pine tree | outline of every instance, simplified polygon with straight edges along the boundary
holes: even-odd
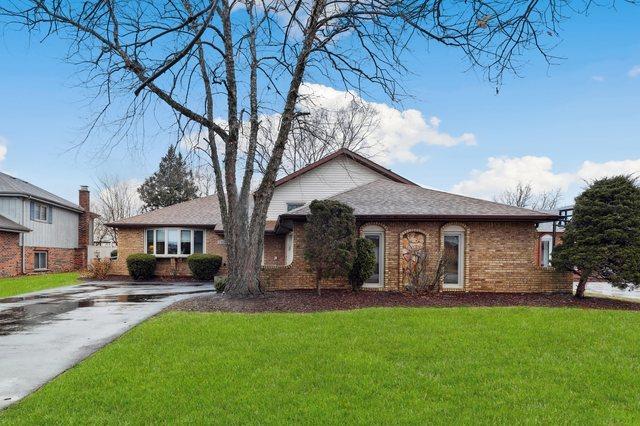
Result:
[[[150,211],[154,210],[197,198],[198,192],[193,175],[181,153],[176,150],[175,146],[170,146],[166,155],[161,159],[158,170],[152,176],[148,177],[138,190],[141,198],[144,204],[143,211]]]
[[[571,271],[581,275],[575,297],[583,297],[587,281],[590,277],[609,282],[620,288],[640,285],[640,190],[635,179],[628,176],[619,176],[595,181],[577,198],[572,219],[567,225],[563,238],[563,243],[554,249],[552,263],[555,268],[561,271]]]

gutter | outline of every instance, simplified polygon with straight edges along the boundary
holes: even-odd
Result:
[[[53,205],[58,207],[64,209],[72,211],[79,213],[83,213],[85,209],[83,209],[78,206],[78,208],[72,207],[58,202],[43,198],[35,197],[31,195],[26,193],[14,192],[0,192],[0,196],[5,197],[16,197],[25,198],[29,200],[33,200],[45,204]]]
[[[452,221],[456,220],[461,221],[484,222],[498,221],[511,222],[551,222],[561,217],[555,215],[525,216],[501,215],[482,215],[478,216],[462,215],[371,215],[361,215],[355,214],[356,220],[361,220],[365,221],[374,220],[403,221],[421,221],[425,220],[434,221],[440,221],[445,220]],[[306,220],[307,215],[292,215],[284,214],[279,217],[278,222],[285,220]]]

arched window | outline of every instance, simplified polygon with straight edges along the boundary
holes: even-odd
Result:
[[[553,249],[553,237],[547,234],[541,237],[540,242],[540,266],[545,267],[551,267],[551,260]]]
[[[443,254],[445,263],[444,270],[444,277],[443,288],[459,289],[464,287],[465,275],[465,229],[457,225],[450,225],[443,228],[442,234],[443,242]]]
[[[375,225],[367,225],[362,230],[363,237],[372,241],[375,247],[376,263],[372,276],[367,279],[362,287],[375,288],[380,288],[384,287],[384,265],[385,257],[384,253],[385,241],[385,233],[382,227]]]

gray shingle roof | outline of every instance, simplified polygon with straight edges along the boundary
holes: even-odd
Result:
[[[35,199],[57,205],[69,209],[80,212],[84,211],[80,206],[65,199],[49,192],[30,183],[1,172],[0,173],[0,196],[22,196],[31,197]]]
[[[4,216],[0,215],[0,231],[17,232],[30,232],[30,229],[15,222],[9,219]]]
[[[193,226],[222,228],[222,224],[220,210],[218,200],[216,195],[212,195],[181,203],[110,223],[106,225],[113,227],[165,226]]]
[[[330,199],[342,202],[352,207],[356,216],[365,217],[394,217],[455,218],[517,220],[527,220],[538,221],[553,220],[556,216],[546,213],[453,194],[412,185],[403,184],[386,180],[377,180],[372,182],[330,197]],[[282,216],[283,218],[305,216],[310,213],[309,206],[305,205]]]

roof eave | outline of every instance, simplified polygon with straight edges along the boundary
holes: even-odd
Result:
[[[400,221],[431,220],[446,220],[451,221],[455,220],[466,221],[479,221],[484,222],[499,221],[522,222],[548,222],[560,219],[560,216],[548,215],[532,215],[528,216],[520,215],[406,215],[398,214],[376,215],[361,215],[355,214],[356,220],[377,220]],[[281,220],[302,220],[306,219],[306,215],[300,214],[298,215],[284,214],[280,216]]]
[[[199,228],[212,229],[217,226],[214,224],[198,224],[178,223],[174,224],[158,223],[121,223],[107,223],[104,225],[113,228],[133,228],[156,227],[178,227]]]
[[[0,196],[5,197],[19,197],[28,199],[33,200],[47,204],[50,204],[61,208],[79,213],[83,213],[84,209],[79,206],[74,207],[67,205],[54,201],[40,197],[35,196],[27,193],[17,192],[0,192]]]

